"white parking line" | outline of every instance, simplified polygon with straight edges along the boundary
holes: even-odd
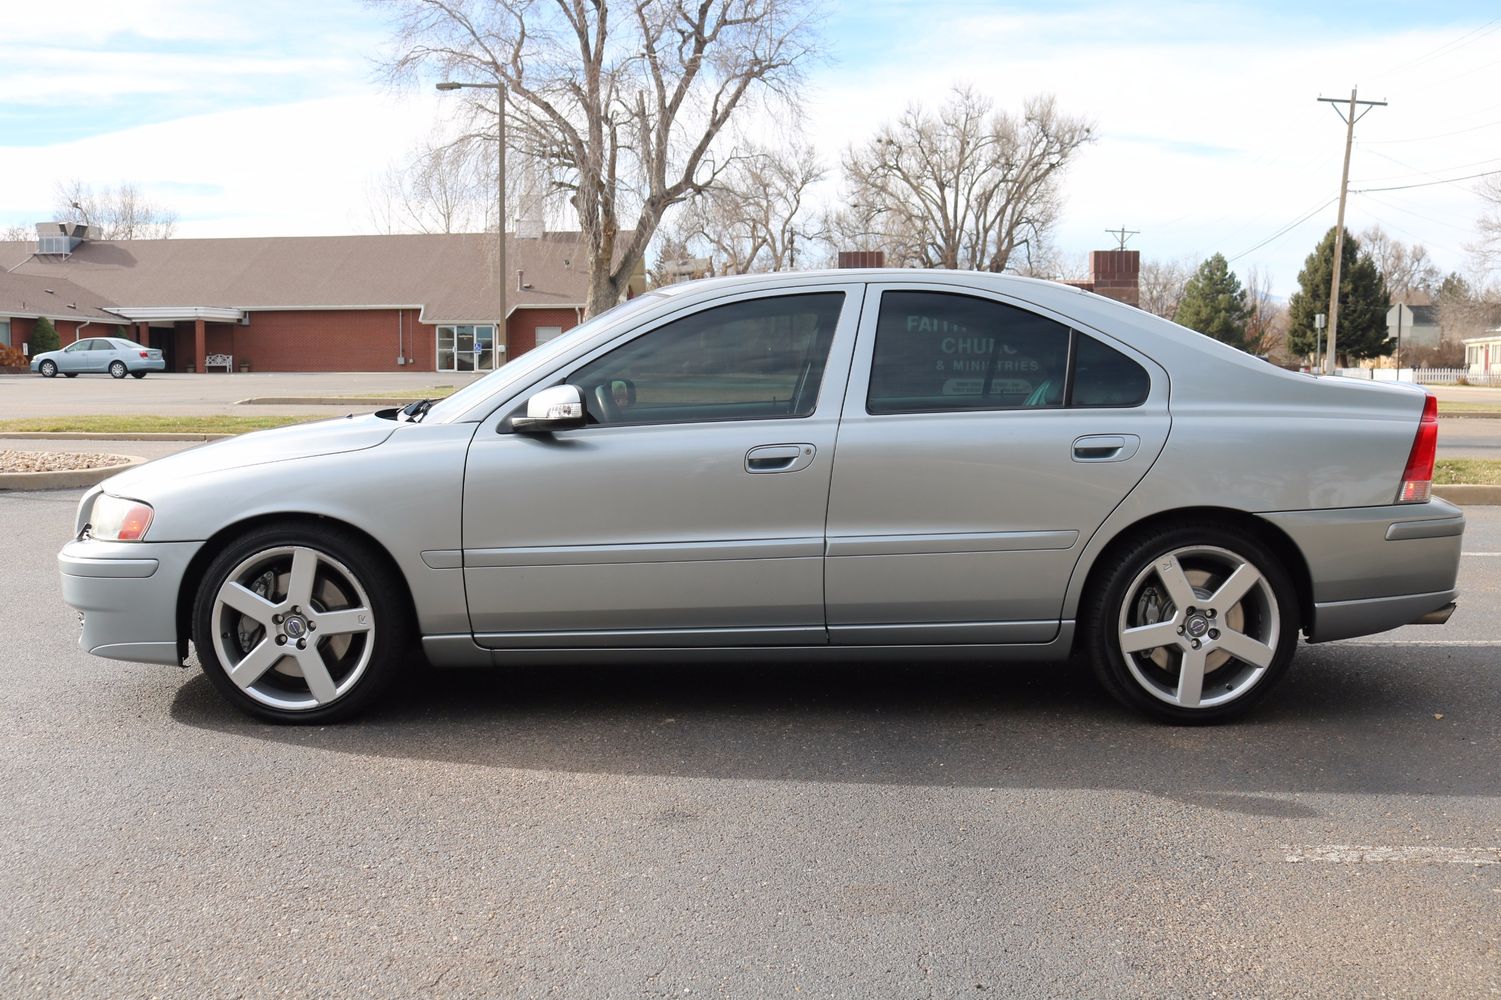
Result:
[[[1501,552],[1461,552],[1462,557],[1501,557]]]
[[[1471,647],[1490,647],[1501,646],[1501,640],[1343,640],[1336,644],[1340,645],[1375,646],[1408,645]]]
[[[1320,862],[1335,863],[1383,863],[1501,865],[1501,848],[1462,848],[1420,845],[1382,846],[1360,845],[1281,845],[1288,863]]]

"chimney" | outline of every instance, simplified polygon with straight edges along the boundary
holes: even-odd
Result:
[[[1096,293],[1133,306],[1140,306],[1139,272],[1140,268],[1140,254],[1138,250],[1094,250],[1090,255],[1090,288]]]
[[[837,256],[837,267],[842,269],[849,268],[885,268],[885,258],[884,251],[875,250],[873,251],[840,251]]]

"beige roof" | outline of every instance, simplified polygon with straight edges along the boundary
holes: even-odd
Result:
[[[91,291],[62,278],[16,273],[7,274],[0,270],[0,316],[47,317],[54,320],[72,320],[79,319],[100,322],[121,323],[126,322],[118,316],[104,311],[104,307],[110,304]]]
[[[83,243],[69,256],[33,256],[34,243],[0,242],[0,272],[21,263],[12,274],[69,282],[120,308],[221,307],[240,309],[336,308],[388,306],[421,307],[425,323],[492,319],[497,299],[494,236],[482,234],[402,234],[390,235],[105,241]],[[587,298],[587,267],[578,233],[550,233],[535,239],[508,238],[507,307],[582,307]]]

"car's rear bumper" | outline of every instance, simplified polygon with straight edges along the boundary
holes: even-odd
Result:
[[[172,664],[181,663],[176,616],[176,603],[182,577],[198,543],[116,543],[76,540],[67,544],[57,555],[64,601],[80,613],[82,624],[80,646],[92,654],[113,659]]]
[[[162,372],[166,370],[166,363],[164,359],[157,359],[155,360],[142,360],[128,364],[129,371]]]
[[[1271,513],[1261,516],[1285,531],[1304,556],[1312,582],[1312,620],[1304,624],[1310,642],[1320,642],[1380,632],[1414,622],[1454,601],[1465,519],[1462,510],[1440,499],[1426,503],[1332,510]]]

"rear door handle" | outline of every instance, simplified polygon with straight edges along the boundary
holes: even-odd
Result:
[[[812,463],[816,452],[814,445],[807,443],[788,443],[759,446],[750,450],[745,457],[745,471],[754,474],[782,473],[799,471]]]
[[[1072,456],[1074,461],[1099,463],[1125,461],[1131,458],[1139,448],[1140,440],[1137,435],[1124,434],[1120,435],[1089,435],[1075,439],[1072,446]]]

